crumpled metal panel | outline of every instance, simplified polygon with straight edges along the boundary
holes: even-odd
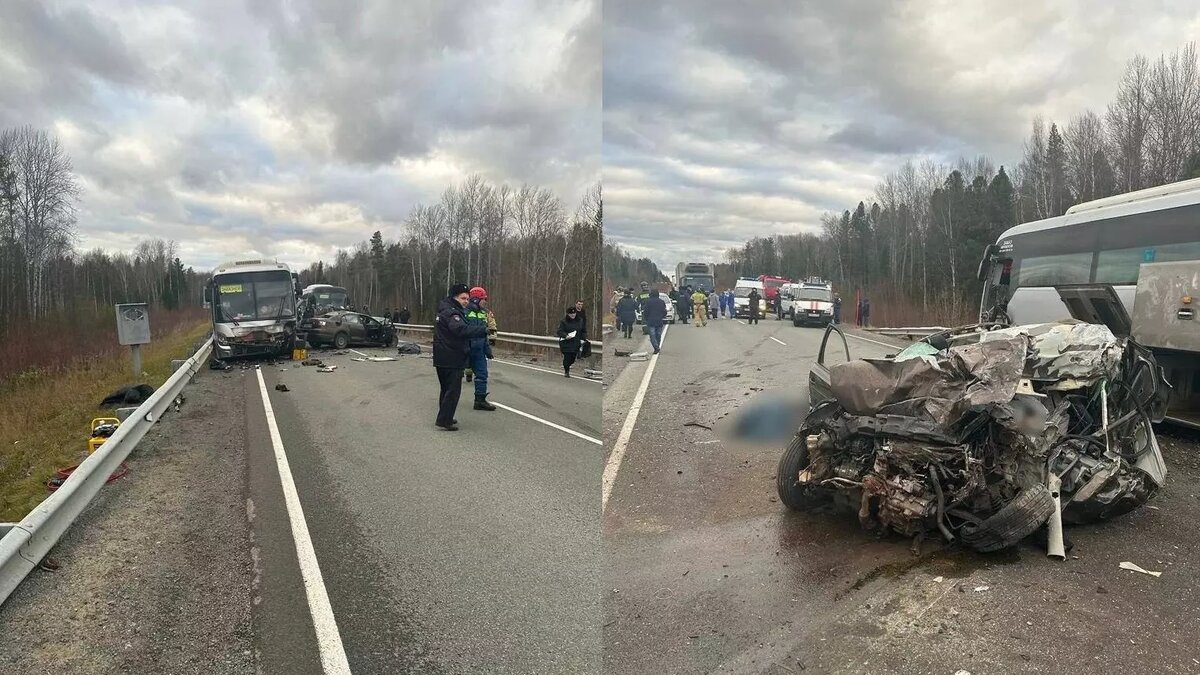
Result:
[[[857,360],[833,366],[830,371],[832,393],[839,403],[852,415],[902,415],[931,421],[946,427],[955,426],[972,407],[1006,402],[1014,397],[1024,369],[1027,338],[1016,336],[1011,338],[954,347],[934,355],[924,354],[901,361],[883,359]]]
[[[1020,326],[983,333],[980,338],[981,343],[1008,340],[1023,335],[1030,337],[1030,346],[1025,367],[1025,376],[1034,379],[1054,381],[1050,389],[1066,391],[1087,387],[1101,378],[1111,376],[1119,365],[1124,346],[1106,326],[1068,321],[1054,323]]]

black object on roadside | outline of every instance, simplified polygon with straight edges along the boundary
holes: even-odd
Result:
[[[399,354],[421,354],[422,352],[420,345],[410,342],[400,342],[397,348]]]
[[[217,370],[226,371],[232,368],[229,364],[219,359],[214,358],[210,360],[209,366],[210,370]]]
[[[115,391],[109,395],[101,402],[99,407],[115,407],[140,404],[146,400],[154,393],[155,389],[147,384],[139,384],[121,388]]]
[[[275,390],[285,392],[291,391],[290,390],[285,384],[281,383],[280,383],[275,386]]]

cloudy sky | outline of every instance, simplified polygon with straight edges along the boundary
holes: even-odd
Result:
[[[600,177],[601,19],[599,0],[325,0],[81,1],[0,0],[0,128],[29,124],[53,131],[71,154],[83,191],[78,221],[79,247],[130,250],[137,239],[156,236],[177,240],[185,264],[208,268],[226,257],[257,253],[305,264],[367,239],[376,228],[394,238],[414,203],[435,201],[446,186],[476,172],[495,182],[539,184],[553,189],[572,211],[587,185]]]
[[[928,157],[947,162],[982,153],[1009,167],[1019,161],[1023,139],[1035,114],[1062,122],[1089,106],[1102,113],[1129,57],[1139,52],[1154,58],[1200,36],[1200,9],[1193,0],[1098,3],[1085,0],[1025,1],[1004,5],[940,0],[883,1],[867,0],[754,0],[743,4],[721,0],[606,0],[604,7],[604,173],[607,239],[670,270],[679,260],[720,260],[724,251],[756,235],[819,229],[820,214],[850,208],[870,195],[879,179],[909,158]]]

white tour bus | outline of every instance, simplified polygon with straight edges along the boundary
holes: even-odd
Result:
[[[1200,427],[1200,320],[1195,317],[1195,306],[1200,303],[1200,178],[1074,205],[1062,216],[1021,224],[1006,231],[986,250],[978,274],[984,285],[981,307],[981,320],[1005,320],[1013,324],[1028,324],[1074,317],[1108,325],[1118,334],[1128,335],[1152,350],[1173,388],[1168,417],[1179,423]]]

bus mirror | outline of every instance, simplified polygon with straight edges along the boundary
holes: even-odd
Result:
[[[206,284],[203,289],[203,307],[208,309],[211,305],[212,301],[212,285]]]
[[[995,244],[989,244],[986,248],[983,256],[979,264],[977,275],[977,279],[982,282],[987,280],[993,264],[993,259],[998,251],[998,246]]]

